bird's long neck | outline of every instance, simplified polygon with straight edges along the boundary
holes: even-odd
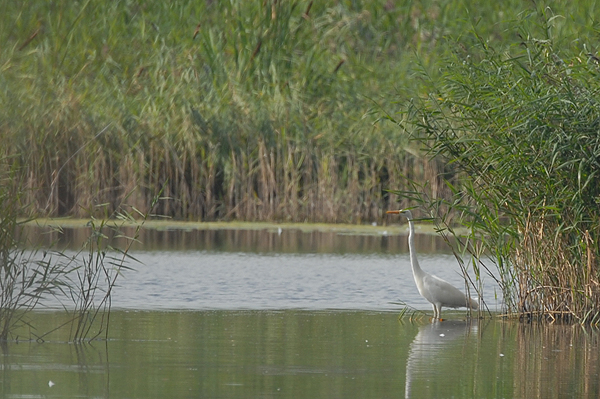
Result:
[[[414,241],[415,232],[413,219],[409,218],[409,235],[408,239],[410,259],[413,273],[416,276],[424,274],[418,262]]]

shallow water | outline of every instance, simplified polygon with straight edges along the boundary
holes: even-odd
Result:
[[[467,320],[465,311],[444,311],[445,322],[430,323],[431,306],[417,294],[403,237],[298,234],[294,239],[276,232],[211,234],[203,235],[178,231],[174,239],[161,234],[161,243],[189,243],[169,252],[157,244],[131,252],[141,263],[130,264],[136,269],[121,276],[113,295],[108,339],[85,344],[69,343],[69,325],[44,336],[44,342],[27,342],[22,339],[49,332],[69,319],[63,310],[31,313],[28,326],[14,333],[15,340],[2,347],[0,397],[13,398],[57,397],[144,398],[182,397],[197,398],[336,398],[359,397],[462,398],[599,397],[599,362],[598,331],[568,326],[532,325],[495,319]],[[444,248],[427,236],[419,244],[422,268],[463,287],[456,260],[446,252],[428,248]],[[501,309],[492,280],[484,275],[484,300],[492,312]],[[398,319],[404,304],[418,310]],[[226,240],[229,235],[245,242]]]
[[[244,311],[216,310],[172,312],[114,311],[111,317],[110,340],[78,345],[63,342],[66,332],[52,333],[44,343],[12,343],[3,349],[0,391],[5,398],[58,397],[169,398],[409,398],[561,398],[565,397],[596,398],[599,392],[599,359],[598,334],[578,328],[559,326],[540,327],[518,323],[495,321],[470,322],[453,313],[451,320],[432,324],[426,318],[412,322],[399,320],[395,312],[282,310]],[[61,317],[54,313],[35,314],[36,323],[43,329],[55,324]]]
[[[431,305],[418,294],[412,274],[408,252],[406,235],[354,234],[333,231],[267,230],[176,230],[170,231],[146,230],[140,239],[145,245],[130,252],[139,262],[130,261],[126,265],[135,269],[119,278],[118,287],[113,293],[114,308],[143,310],[270,309],[306,309],[399,310],[406,305],[412,308],[430,311]],[[457,262],[444,242],[438,237],[430,235],[418,235],[416,241],[421,267],[464,290],[464,281]],[[489,311],[501,310],[501,295],[493,279],[482,273],[483,297]],[[61,244],[67,249],[80,247],[88,232],[83,229],[65,229]],[[57,302],[48,302],[53,306],[57,307]],[[166,250],[169,246],[177,249]]]
[[[114,306],[141,309],[187,309],[191,310],[214,309],[309,309],[400,310],[399,300],[416,309],[430,309],[430,304],[419,295],[413,279],[408,256],[342,255],[311,254],[293,255],[288,254],[266,255],[242,253],[174,252],[153,252],[134,255],[144,264],[134,266],[138,271],[126,274],[119,282],[120,287],[114,294]],[[453,270],[456,262],[452,255],[438,255],[422,256],[421,261],[423,267],[462,288],[464,283],[457,270]],[[485,297],[493,311],[498,308],[493,289]]]

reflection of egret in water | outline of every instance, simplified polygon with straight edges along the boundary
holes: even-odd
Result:
[[[433,323],[420,326],[419,331],[410,345],[406,367],[405,398],[415,397],[413,390],[416,383],[421,383],[427,388],[440,389],[436,386],[441,380],[440,376],[448,374],[448,362],[455,361],[456,356],[451,354],[445,355],[450,349],[461,345],[458,339],[477,332],[477,324],[475,320],[447,320],[443,322],[435,321]]]

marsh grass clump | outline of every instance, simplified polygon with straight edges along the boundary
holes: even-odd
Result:
[[[36,308],[47,297],[63,293],[67,285],[67,276],[69,268],[60,262],[56,262],[50,251],[29,251],[19,247],[20,216],[28,211],[21,206],[19,199],[19,193],[9,190],[10,185],[6,183],[15,176],[10,173],[5,175],[0,173],[0,341],[4,342],[10,337],[12,332],[21,327],[29,325],[28,313]]]
[[[596,324],[600,322],[600,206],[600,111],[598,74],[600,70],[594,54],[584,53],[585,45],[578,49],[566,48],[573,36],[565,37],[566,28],[559,29],[562,19],[548,8],[541,8],[515,25],[519,40],[515,45],[497,49],[482,40],[478,47],[467,50],[463,47],[448,62],[440,81],[432,82],[433,90],[429,96],[413,103],[406,117],[404,127],[411,130],[427,147],[431,156],[441,157],[452,163],[459,173],[459,182],[447,180],[454,194],[451,199],[432,199],[429,203],[440,202],[463,215],[462,220],[474,233],[463,245],[475,256],[489,256],[495,262],[508,312],[528,318],[545,318]]]
[[[138,261],[130,253],[131,246],[137,241],[144,223],[152,214],[144,213],[129,205],[123,204],[114,213],[105,218],[99,219],[92,217],[88,223],[89,237],[81,249],[74,255],[58,252],[60,263],[66,265],[67,272],[64,277],[65,282],[60,299],[65,310],[70,316],[68,322],[56,328],[70,327],[70,340],[74,342],[87,342],[102,337],[108,339],[110,315],[112,304],[112,293],[117,285],[117,281],[125,272],[134,270],[132,265]],[[161,198],[159,191],[150,205],[150,209],[154,209]],[[135,227],[130,235],[124,233],[124,224]],[[38,336],[39,341],[52,331],[51,331]],[[114,245],[115,240],[120,241],[120,246]]]
[[[130,206],[122,204],[116,212],[101,219],[92,216],[89,223],[90,233],[85,246],[75,254],[56,250],[52,245],[42,250],[38,248],[35,239],[25,234],[21,225],[33,219],[22,219],[30,210],[22,206],[23,192],[14,190],[10,182],[15,178],[16,170],[0,174],[0,346],[11,340],[42,340],[55,329],[70,328],[69,341],[74,342],[86,342],[108,334],[112,293],[120,276],[126,271],[131,269],[131,263],[135,261],[129,253],[132,244],[136,241],[143,223],[149,216]],[[55,305],[58,300],[69,316],[64,324],[58,325],[51,331],[40,331],[36,329],[33,311],[48,308],[49,302]],[[135,226],[133,235],[127,236],[121,231],[124,223]],[[120,248],[113,247],[109,238],[118,239],[126,244]],[[152,210],[159,198],[157,194],[150,205]],[[0,158],[0,164],[8,161]],[[90,213],[99,210],[91,208]]]
[[[137,241],[143,223],[135,220],[141,216],[144,221],[149,215],[142,215],[136,209],[129,213],[123,206],[113,218],[99,220],[92,218],[88,224],[90,235],[84,247],[74,256],[68,258],[68,263],[74,265],[67,277],[70,284],[66,295],[72,303],[64,307],[72,317],[69,324],[71,340],[77,342],[93,340],[101,336],[108,337],[111,306],[112,306],[112,293],[117,285],[117,280],[123,273],[133,270],[133,265],[137,261],[129,252],[132,244]],[[133,236],[127,236],[122,233],[122,226],[125,222],[135,226]],[[111,238],[124,240],[125,244],[124,248],[118,248],[111,244]]]

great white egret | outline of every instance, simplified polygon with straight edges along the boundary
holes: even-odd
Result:
[[[473,309],[478,309],[478,303],[453,286],[449,283],[438,277],[425,272],[420,267],[417,258],[416,250],[414,244],[414,224],[412,214],[409,210],[395,210],[386,212],[389,214],[397,214],[405,216],[408,220],[409,224],[409,238],[408,238],[410,258],[413,274],[419,293],[433,305],[434,315],[434,319],[441,319],[441,311],[442,307],[456,308],[463,307],[467,307]]]

